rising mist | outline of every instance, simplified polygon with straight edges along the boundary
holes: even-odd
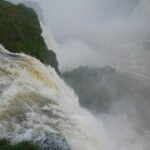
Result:
[[[64,0],[60,1],[56,0],[33,0],[38,2],[43,10],[43,14],[46,26],[51,30],[43,27],[44,33],[43,35],[49,45],[54,44],[52,46],[48,46],[53,48],[57,54],[61,71],[65,72],[62,76],[65,80],[75,91],[79,98],[80,105],[92,113],[97,119],[97,121],[91,119],[90,115],[86,119],[92,120],[95,125],[91,127],[95,128],[98,133],[100,132],[101,136],[97,136],[98,140],[102,141],[101,149],[106,150],[149,150],[150,132],[150,110],[150,94],[150,69],[149,65],[150,49],[150,32],[149,28],[150,24],[150,0],[101,0]],[[87,67],[77,68],[82,65],[83,66],[98,67],[93,69]],[[104,68],[107,66],[111,66],[108,70]],[[86,123],[91,123],[87,121]],[[53,34],[54,40],[52,37]]]

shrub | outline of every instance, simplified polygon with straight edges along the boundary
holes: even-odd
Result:
[[[41,150],[41,149],[38,145],[33,143],[29,141],[23,141],[19,143],[15,144],[11,144],[10,141],[9,141],[5,139],[1,139],[0,142],[0,150]]]

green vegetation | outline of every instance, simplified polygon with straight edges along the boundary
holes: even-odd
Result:
[[[1,0],[0,3],[0,41],[5,47],[7,49],[13,52],[24,52],[29,55],[35,56],[35,57],[40,59],[43,62],[45,62],[45,54],[46,46],[40,34],[41,34],[42,31],[40,27],[36,13],[31,9],[26,7],[22,4],[16,5],[14,5],[6,1]]]
[[[10,141],[9,141],[5,139],[1,139],[0,142],[0,149],[2,146],[9,145],[10,145]]]
[[[6,140],[7,139],[3,139],[1,140],[0,141],[0,150],[41,150],[41,149],[38,145],[31,143],[33,142],[25,141],[15,144],[11,144],[10,141]]]
[[[13,52],[17,53],[22,52],[31,56],[33,56],[40,60],[42,62],[46,64],[50,64],[53,67],[58,71],[58,63],[55,55],[55,58],[47,57],[46,51],[48,51],[45,43],[41,35],[42,31],[39,22],[38,17],[34,10],[31,8],[27,8],[24,4],[20,4],[16,5],[12,4],[11,3],[4,0],[0,0],[0,43],[7,49],[12,52]],[[47,59],[52,59],[55,61],[51,61]]]

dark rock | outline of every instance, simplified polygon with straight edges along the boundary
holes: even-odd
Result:
[[[58,74],[60,74],[58,67],[58,63],[56,54],[51,50],[46,50],[46,64],[49,64],[53,66]]]

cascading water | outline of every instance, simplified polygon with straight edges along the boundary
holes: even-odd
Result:
[[[79,106],[78,99],[72,90],[59,78],[54,69],[47,65],[47,67],[35,58],[22,54],[14,54],[9,52],[2,47],[0,47],[0,138],[7,138],[14,142],[18,142],[24,140],[32,140],[37,143],[38,143],[45,149],[69,150],[70,148],[73,150],[140,150],[148,150],[149,146],[149,132],[136,132],[129,123],[125,115],[109,116],[101,115],[101,117],[96,118],[87,111]]]
[[[125,116],[122,116],[114,118],[110,116],[105,117],[105,121],[101,118],[98,119],[93,116],[87,111],[79,106],[77,97],[74,93],[59,77],[54,70],[54,69],[49,66],[47,67],[35,58],[22,54],[14,54],[7,51],[2,47],[0,47],[0,138],[7,138],[14,142],[18,142],[24,140],[32,140],[37,143],[38,143],[45,149],[70,150],[70,146],[72,150],[144,150],[148,150],[148,145],[149,133],[142,135],[136,133],[128,123]],[[116,123],[118,119],[118,126]],[[108,126],[110,130],[107,130]]]
[[[36,59],[32,57],[28,56],[24,54],[13,54],[0,47],[0,139],[5,137],[11,139],[14,143],[23,140],[32,140],[36,142],[44,144],[48,146],[52,140],[63,149],[67,149],[67,141],[73,149],[88,150],[98,150],[102,147],[103,139],[99,137],[99,132],[103,132],[102,128],[102,124],[98,123],[95,118],[91,116],[91,114],[81,108],[78,103],[78,100],[73,91],[68,87],[65,84],[58,76],[54,70],[51,66],[46,67]],[[100,127],[100,130],[96,129]]]
[[[150,132],[149,127],[144,130],[135,115],[131,116],[132,120],[128,120],[127,114],[123,112],[126,108],[120,103],[116,106],[116,110],[114,114],[98,114],[100,115],[95,117],[90,113],[79,106],[78,99],[73,90],[67,86],[57,74],[54,69],[49,66],[46,66],[36,59],[24,54],[14,54],[9,52],[0,46],[0,138],[7,138],[15,143],[24,140],[32,140],[41,145],[44,150],[88,150],[149,150],[150,144]],[[43,34],[42,34],[49,49],[53,49],[62,54],[63,52],[58,50],[58,46],[51,34],[45,26],[45,25],[41,23],[43,30]],[[143,0],[137,8],[134,15],[140,12],[142,18],[147,13],[149,18],[148,0]],[[134,68],[131,69],[136,73],[143,72],[148,69],[141,69],[141,67],[137,65],[133,58],[141,57],[141,55],[137,53],[132,53],[135,55],[130,55],[132,61],[131,63]],[[121,48],[125,48],[124,54],[122,55],[128,59],[121,59],[121,61],[128,60],[129,45],[122,45]],[[130,103],[126,106],[129,113],[133,114],[137,112],[135,111]],[[139,47],[139,51],[141,44],[136,42],[131,45],[132,49]],[[146,59],[144,65],[149,66],[147,62],[149,54],[146,53]],[[146,109],[148,110],[149,106],[145,103],[143,111]],[[146,6],[147,4],[147,9],[141,12],[141,8]],[[124,71],[124,68],[128,68],[128,64],[124,67],[120,66]],[[114,55],[113,60],[117,58],[118,55]],[[149,111],[146,112],[149,116]],[[120,109],[118,113],[118,108]],[[149,71],[148,76],[149,78]]]

